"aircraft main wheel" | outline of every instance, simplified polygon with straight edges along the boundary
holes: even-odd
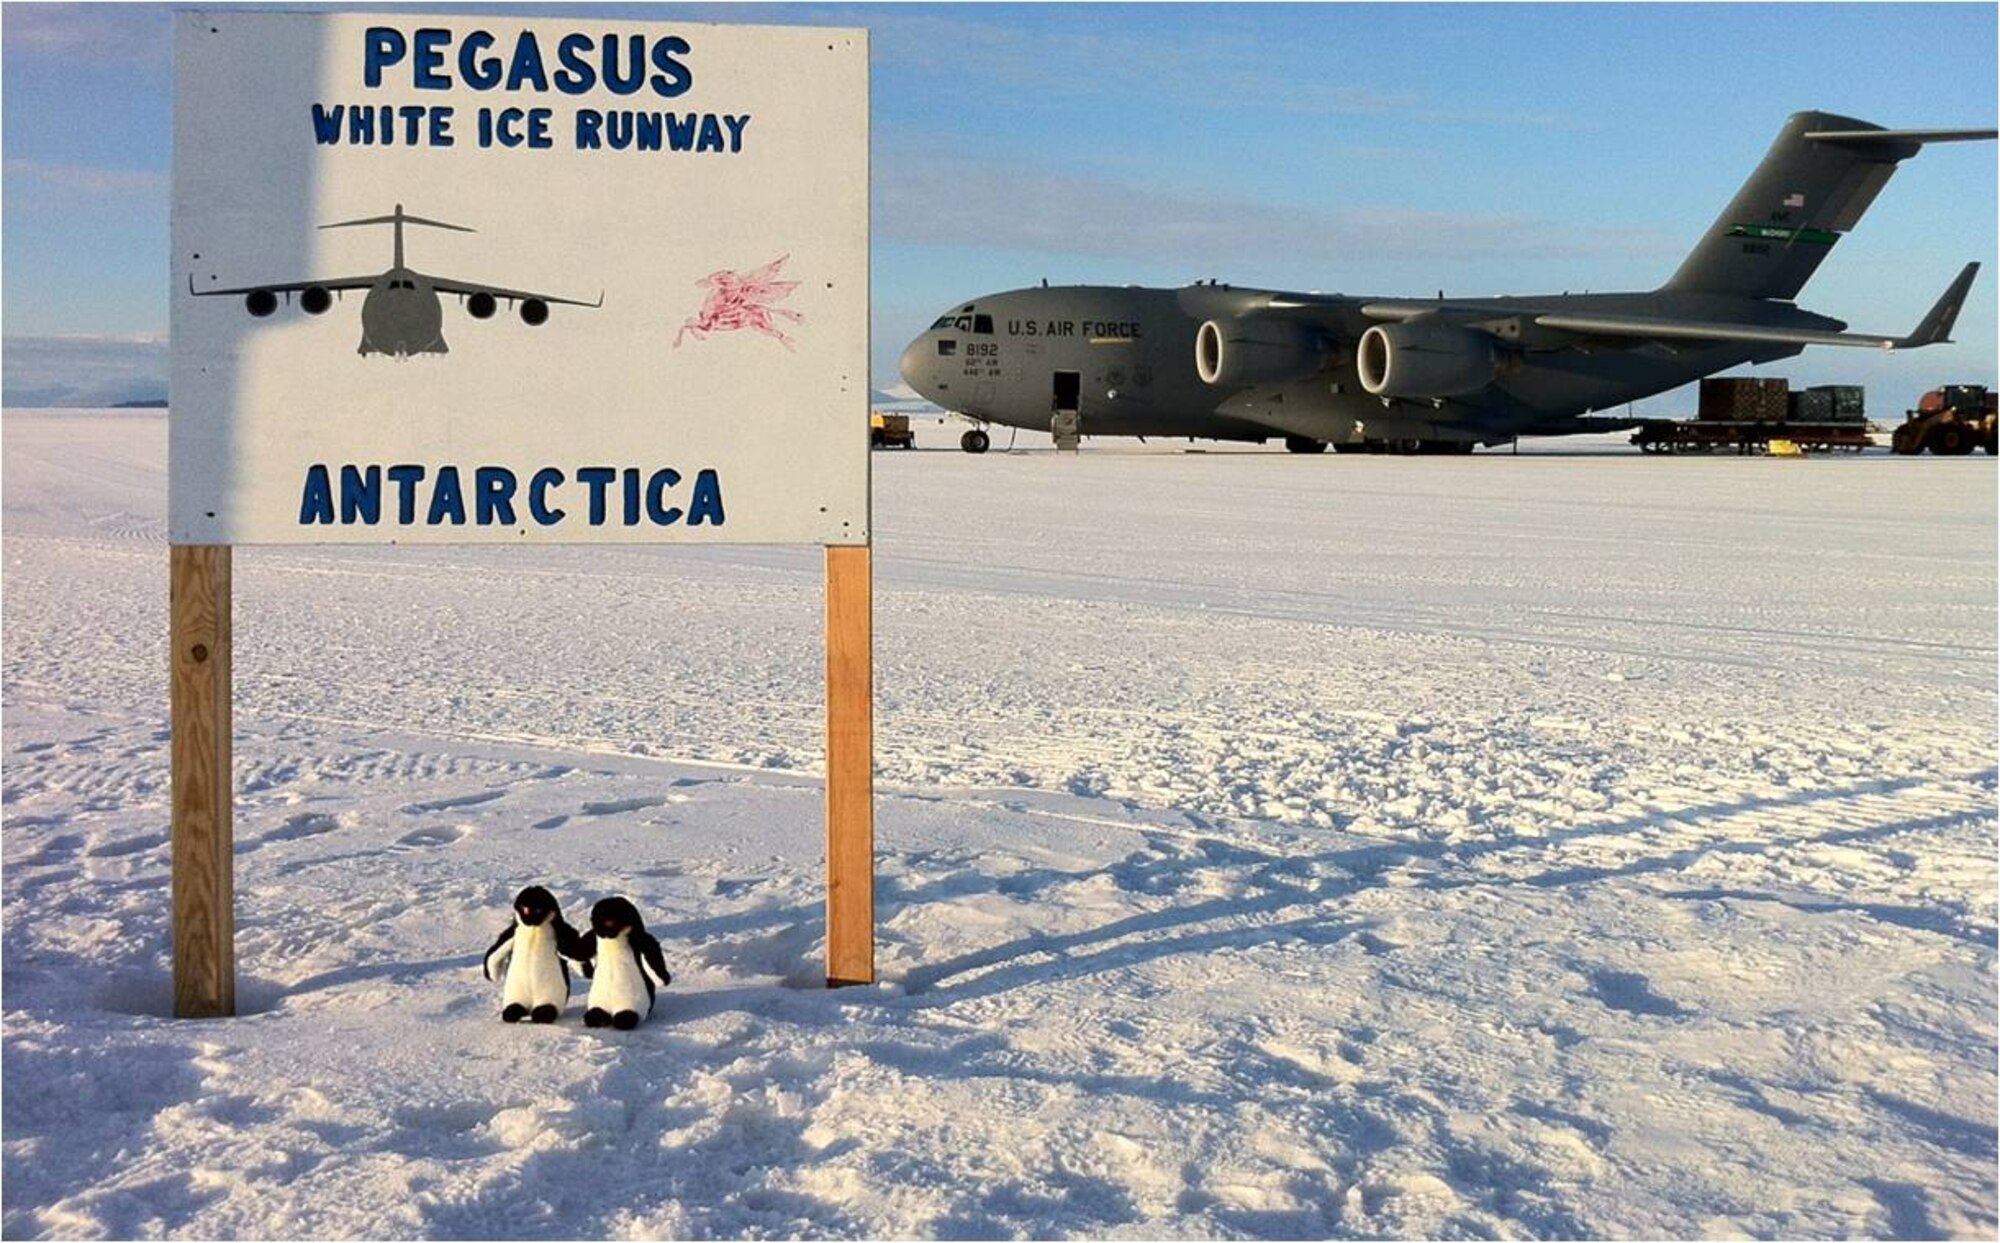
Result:
[[[982,454],[990,448],[990,438],[984,430],[975,428],[964,433],[961,438],[961,447],[965,452],[973,454]]]
[[[1327,443],[1314,438],[1292,435],[1287,435],[1284,442],[1287,451],[1296,454],[1322,454],[1327,448]]]

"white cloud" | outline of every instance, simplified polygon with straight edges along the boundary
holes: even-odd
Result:
[[[8,53],[35,58],[166,71],[171,63],[171,10],[164,6],[129,4],[44,4],[8,3],[4,11],[4,35]]]
[[[1338,262],[1362,253],[1376,259],[1531,259],[1678,254],[1685,240],[1629,229],[1581,228],[1508,213],[1448,213],[1388,205],[1319,208],[1246,200],[1085,175],[1050,173],[1030,166],[936,156],[877,160],[874,208],[877,236],[884,241],[958,246],[975,237],[982,247],[1061,255],[1176,261],[1202,271],[1281,258],[1306,265]]]
[[[1059,37],[1038,26],[932,14],[902,15],[890,6],[869,19],[872,53],[880,65],[978,83],[985,90],[1000,88],[1041,95],[1129,98],[1134,91],[1155,92],[1174,82],[1201,83],[1204,95],[1222,108],[1280,109],[1328,114],[1374,114],[1418,111],[1423,97],[1407,89],[1303,83],[1268,71],[1268,51],[1255,39],[1207,25],[1194,37],[1135,40],[1124,32],[1080,26],[1063,29]]]
[[[164,195],[168,188],[169,174],[164,170],[125,169],[48,163],[28,160],[5,160],[4,171],[10,192],[40,186],[59,191],[76,192],[95,197],[115,195]]]

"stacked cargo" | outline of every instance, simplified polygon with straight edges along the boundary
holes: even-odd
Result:
[[[1873,446],[1864,411],[1864,389],[1854,385],[1822,385],[1792,393],[1787,380],[1736,377],[1702,379],[1696,421],[1647,421],[1632,438],[1643,451],[1659,453],[1710,452],[1723,447],[1745,454],[1762,451],[1779,452],[1778,446],[1789,446],[1786,453],[1810,453],[1840,450],[1859,452]],[[1942,391],[1925,397],[1926,402],[1941,408],[1947,394]],[[1915,435],[1906,431],[1897,435],[1906,440]]]
[[[1866,423],[1864,387],[1856,385],[1819,385],[1806,390],[1808,395],[1825,395],[1827,400],[1823,412],[1815,417],[1815,421],[1839,423]]]
[[[1784,379],[1732,378],[1710,378],[1700,381],[1698,419],[1702,421],[1737,422],[1781,422],[1788,416],[1789,383]]]
[[[1798,423],[1822,423],[1832,421],[1834,405],[1832,394],[1820,389],[1810,389],[1790,393],[1788,399],[1788,416],[1790,421]]]
[[[1864,392],[1861,386],[1845,385],[1822,385],[1789,394],[1789,418],[1791,422],[1814,423],[1865,423]]]

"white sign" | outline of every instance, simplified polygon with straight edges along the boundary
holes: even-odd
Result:
[[[475,15],[291,14],[220,11],[177,15],[172,244],[171,538],[176,543],[569,542],[611,541],[860,544],[868,542],[868,115],[866,31],[624,22],[580,16],[525,20]]]

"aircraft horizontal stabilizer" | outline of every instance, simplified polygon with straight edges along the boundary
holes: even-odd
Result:
[[[327,229],[375,225],[418,225],[462,232],[477,232],[473,228],[401,213],[399,204],[395,215],[378,216],[320,224],[318,228]]]
[[[1921,143],[1991,140],[2000,135],[2000,130],[1986,129],[1943,130],[1829,130],[1807,131],[1802,136],[1808,140],[1858,145],[1889,143]]]

